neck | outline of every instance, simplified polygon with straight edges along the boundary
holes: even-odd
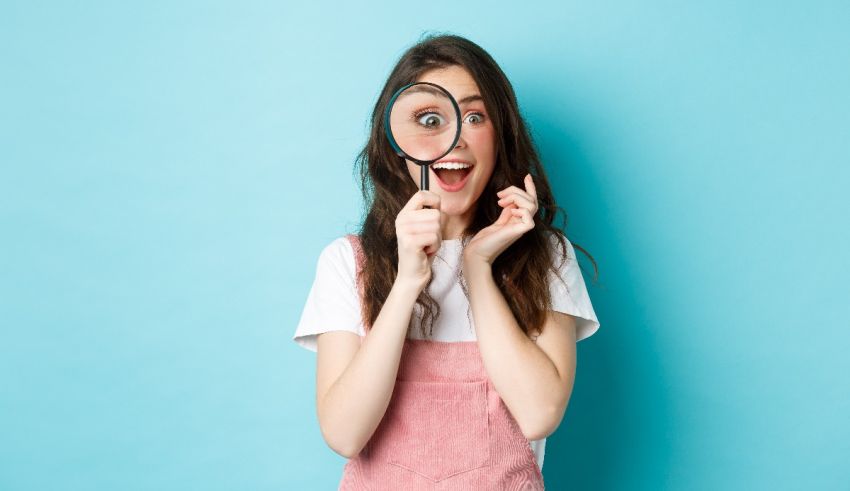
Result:
[[[456,240],[461,239],[463,233],[471,223],[475,210],[474,206],[461,215],[448,215],[445,223],[443,224],[442,233],[443,240]]]

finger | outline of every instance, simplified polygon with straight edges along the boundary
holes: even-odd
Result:
[[[500,204],[510,202],[510,197],[515,196],[517,197],[517,204],[528,207],[532,214],[532,215],[536,213],[539,207],[538,200],[527,193],[513,186],[504,190],[498,203]]]
[[[440,247],[441,239],[438,232],[438,234],[423,234],[428,237],[428,241],[426,243],[424,247],[425,253],[429,256],[437,253]]]
[[[441,228],[440,224],[431,220],[427,221],[416,221],[405,223],[399,227],[399,232],[408,234],[431,233],[440,232]]]
[[[420,190],[412,196],[402,209],[403,210],[415,210],[424,208],[424,206],[431,206],[438,209],[440,202],[440,196],[432,191],[426,190]]]
[[[497,196],[502,197],[515,193],[521,195],[526,196],[529,200],[533,199],[531,195],[524,190],[519,188],[516,186],[510,186],[498,192],[497,191]]]
[[[502,206],[511,205],[516,208],[527,209],[532,216],[537,213],[537,208],[536,204],[530,202],[523,197],[517,195],[513,195],[502,199],[499,201],[499,205]]]
[[[521,208],[517,209],[511,209],[511,215],[520,219],[520,223],[528,230],[534,227],[534,222],[533,218],[527,209]]]
[[[432,222],[436,223],[440,221],[442,213],[439,209],[431,208],[425,208],[421,209],[411,210],[405,213],[406,221],[411,223],[426,222]]]
[[[412,249],[417,250],[425,249],[426,252],[435,251],[439,249],[439,243],[441,242],[440,233],[428,232],[426,233],[419,233],[412,236],[410,238],[409,244]]]
[[[519,207],[524,207],[528,209],[533,215],[537,210],[537,205],[526,197],[518,194],[511,194],[511,195],[501,198],[498,202],[499,205],[504,206],[504,204],[513,202]]]
[[[511,210],[516,209],[516,204],[510,203],[507,207],[503,208],[501,213],[495,223],[497,225],[504,225],[508,223],[512,216]]]
[[[535,186],[532,175],[528,173],[525,179],[526,183],[526,190],[533,200],[536,202],[537,200],[536,186]]]

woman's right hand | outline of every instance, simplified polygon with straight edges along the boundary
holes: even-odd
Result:
[[[427,284],[431,276],[431,260],[440,248],[442,237],[441,233],[444,217],[440,209],[440,195],[428,190],[420,190],[412,196],[399,213],[395,221],[399,259],[397,280],[416,286],[421,291]]]

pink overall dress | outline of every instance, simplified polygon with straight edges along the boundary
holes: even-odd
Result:
[[[545,490],[541,471],[528,441],[487,376],[476,341],[462,342],[446,342],[408,338],[404,342],[395,387],[384,417],[361,452],[346,463],[339,486],[339,491],[490,490]],[[362,291],[359,279],[363,255],[358,236],[350,233],[347,237],[354,249],[357,264],[358,288]]]

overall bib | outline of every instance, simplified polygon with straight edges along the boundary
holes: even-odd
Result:
[[[487,376],[476,341],[448,342],[409,338],[404,341],[396,382],[386,413],[370,439],[359,454],[346,463],[339,486],[339,491],[498,490],[544,491],[543,477],[530,444]],[[362,258],[358,237],[350,233],[347,237],[354,248],[359,281]]]

